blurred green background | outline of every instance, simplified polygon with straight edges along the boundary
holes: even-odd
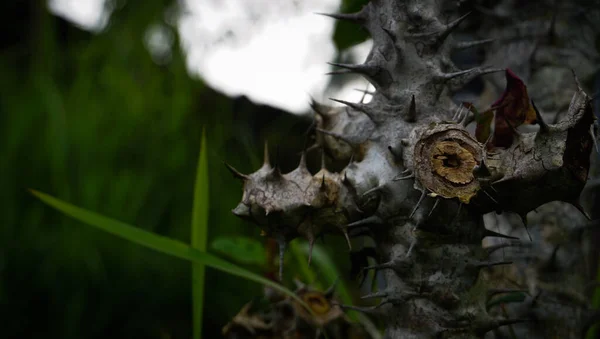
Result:
[[[0,193],[2,198],[0,208],[0,338],[191,338],[191,264],[162,255],[80,224],[57,213],[30,196],[25,189],[34,188],[98,213],[189,243],[193,187],[202,127],[207,130],[210,191],[209,248],[217,255],[237,247],[257,246],[259,258],[264,241],[258,228],[238,220],[229,212],[240,200],[241,187],[224,168],[222,161],[232,162],[239,170],[247,173],[259,167],[264,139],[279,147],[280,162],[285,171],[296,166],[310,120],[266,106],[258,106],[244,98],[228,98],[187,75],[184,56],[178,47],[174,48],[171,62],[157,66],[141,39],[150,25],[163,20],[164,13],[175,1],[127,2],[112,14],[110,28],[98,34],[88,33],[49,13],[44,1],[6,1],[0,5],[3,14],[0,59]],[[204,338],[219,337],[220,330],[247,301],[262,294],[262,286],[209,269],[206,275]],[[298,250],[287,256],[286,269],[291,277],[312,278],[319,286],[323,273],[305,271]],[[333,36],[339,51],[366,38],[356,27],[340,25]],[[348,256],[331,256],[343,279],[348,279]],[[342,238],[328,240],[327,253],[347,250]],[[230,245],[233,235],[255,239],[257,243]],[[359,8],[365,1],[345,1],[341,7],[344,12]],[[236,262],[259,273],[265,269],[259,262]],[[318,154],[313,154],[308,164],[316,167]]]

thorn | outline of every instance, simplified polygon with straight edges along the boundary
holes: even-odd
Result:
[[[459,207],[457,208],[457,212],[455,216],[453,218],[450,224],[450,226],[453,226],[456,221],[460,215],[460,214],[462,207],[463,203],[461,202],[459,202]]]
[[[498,294],[509,293],[520,292],[527,293],[528,291],[529,290],[520,289],[500,288],[496,288],[492,289],[489,289],[487,292],[488,299]]]
[[[359,89],[356,88],[353,90],[358,91],[365,94],[366,96],[367,94],[372,96],[376,94],[374,93],[376,92],[367,90]],[[364,95],[363,98],[364,100]],[[362,99],[361,102],[363,101]]]
[[[419,207],[423,200],[427,194],[426,190],[424,190],[421,195],[416,205],[409,216],[408,219],[411,219]]]
[[[388,149],[392,155],[396,160],[401,159],[401,154],[397,154],[396,152],[391,145],[387,147],[389,148]]]
[[[363,75],[368,78],[372,78],[376,77],[378,73],[380,73],[381,69],[382,68],[374,64],[343,64],[332,62],[328,62],[329,65],[338,67],[343,69],[327,73],[330,74],[350,74],[350,73]]]
[[[302,170],[307,170],[306,157],[306,152],[302,150],[300,160],[297,168],[301,169]]]
[[[407,169],[404,170],[401,174],[405,175],[411,172],[411,170],[407,168]]]
[[[319,103],[314,99],[311,98],[310,105],[310,106],[315,113],[319,115],[325,120],[329,118],[330,116],[325,112],[325,108],[329,108]]]
[[[542,268],[547,271],[553,271],[553,269],[557,267],[555,267],[558,250],[560,249],[560,245],[556,245],[553,249],[553,250],[549,258],[543,263],[542,264]]]
[[[428,218],[430,217],[437,206],[439,204],[440,198],[437,198],[435,201],[435,202],[427,217]]]
[[[324,292],[324,294],[327,298],[331,298],[333,295],[338,284],[340,279],[338,275],[330,287]]]
[[[458,122],[464,127],[467,127],[473,120],[474,122],[474,117],[468,109],[462,120]]]
[[[286,243],[285,238],[281,235],[280,235],[277,240],[278,240],[279,250],[279,281],[283,283],[283,272],[284,258],[286,247]]]
[[[493,203],[497,205],[499,204],[485,189],[481,189],[481,190]]]
[[[492,38],[490,39],[486,39],[470,41],[464,41],[456,43],[453,47],[453,48],[458,50],[465,49],[478,46],[492,42],[493,42],[497,39]]]
[[[540,127],[539,133],[545,134],[549,133],[550,129],[549,125],[544,121],[542,117],[533,100],[532,98],[531,101],[533,107],[536,114],[536,121]]]
[[[451,120],[452,121],[454,122],[455,121],[458,123],[461,119],[463,109],[465,109],[465,107],[464,105],[460,105],[454,114]]]
[[[509,247],[522,247],[531,246],[531,244],[527,244],[519,242],[514,242],[516,243],[503,243],[486,247],[483,249],[486,253],[486,257],[488,257],[494,252],[500,249],[506,248]]]
[[[348,230],[349,236],[352,238],[362,237],[365,236],[373,238],[374,236],[372,230],[367,227],[359,227],[357,228],[353,228]]]
[[[458,77],[469,74],[475,74],[471,77],[475,77],[481,75],[498,72],[502,71],[506,71],[504,69],[492,68],[485,69],[483,68],[475,67],[477,68],[466,69],[468,70],[463,70],[455,72],[447,73],[443,73],[437,77],[440,78],[438,79],[445,81],[450,80],[456,77]]]
[[[417,116],[416,108],[415,97],[416,96],[412,95],[410,104],[405,119],[406,122],[412,123],[416,122]]]
[[[444,42],[451,32],[457,28],[459,24],[471,14],[471,11],[452,22],[446,25],[443,30],[437,32],[433,32],[413,34],[408,35],[412,38],[423,38],[434,37],[436,45],[440,45]]]
[[[344,172],[343,183],[346,185],[350,185],[350,182],[347,176],[347,174],[348,173]]]
[[[394,44],[397,42],[397,35],[396,37],[395,33],[388,29],[383,27],[381,27],[384,32],[388,35]]]
[[[343,104],[363,113],[368,116],[371,120],[371,121],[376,122],[373,118],[373,113],[368,111],[366,105],[362,104],[349,102],[344,100],[341,100],[333,98],[329,98],[329,100],[330,100]]]
[[[268,145],[268,141],[265,140],[264,147],[263,163],[263,167],[270,168],[271,166],[269,156]]]
[[[363,109],[363,105],[358,103],[355,103],[343,100],[332,98],[330,98],[328,99],[345,105],[353,108],[357,110],[362,111]]]
[[[352,245],[350,240],[349,235],[346,229],[344,228],[343,227],[342,231],[346,240],[350,251],[352,250]]]
[[[411,243],[408,250],[406,254],[406,257],[409,257],[417,243],[418,243],[418,239],[415,237],[411,242]]]
[[[438,39],[439,42],[443,42],[449,35],[452,31],[456,29],[459,25],[461,23],[473,12],[471,11],[470,11],[447,25],[446,26],[445,28],[441,33]]]
[[[483,160],[482,161],[480,165],[476,165],[473,169],[473,175],[478,178],[482,178],[491,176],[491,171],[490,173],[489,169]]]
[[[272,169],[267,175],[270,179],[275,180],[277,180],[283,178],[280,168],[277,163]]]
[[[590,126],[589,132],[595,147],[595,148],[598,154],[599,152],[600,154],[600,150],[598,145],[597,138],[594,131],[594,126],[592,123]]]
[[[488,229],[486,229],[484,233],[483,237],[497,237],[509,239],[519,240],[519,238],[503,234],[492,231]]]
[[[444,80],[449,80],[453,78],[457,77],[473,72],[479,68],[470,68],[472,69],[463,70],[455,72],[449,73],[444,73],[439,77]]]
[[[349,70],[337,70],[335,71],[331,71],[324,74],[327,75],[340,75],[353,74],[355,73]]]
[[[411,175],[400,177],[396,177],[392,180],[394,181],[407,180],[413,178],[415,178],[415,175],[413,174],[409,174]]]
[[[228,169],[234,176],[235,177],[244,180],[251,180],[250,176],[243,174],[235,169],[235,168],[226,162],[223,162],[224,164]]]
[[[248,206],[242,203],[239,203],[231,212],[235,215],[242,218],[247,217],[251,217],[250,210]]]
[[[329,65],[341,68],[348,71],[347,73],[356,73],[369,76],[373,76],[379,72],[380,68],[377,66],[366,64],[350,64],[334,63],[328,62]]]
[[[381,185],[380,185],[368,190],[362,194],[363,197],[371,193],[378,191],[382,189],[387,185],[383,184]]]
[[[539,298],[541,295],[543,291],[541,290],[539,290],[537,294],[532,298],[531,303],[531,308],[533,308],[535,307],[537,302],[538,302]]]
[[[502,178],[497,180],[492,183],[492,185],[495,185],[503,183],[510,182],[516,178],[512,177],[504,177]]]
[[[530,233],[528,229],[528,224],[527,215],[525,214],[521,214],[519,215],[523,223],[529,238],[530,242],[532,242],[532,238]]]
[[[490,267],[494,266],[505,265],[509,265],[514,263],[511,261],[494,261],[492,262],[480,262],[475,264],[475,267],[480,269],[486,267],[490,268]]]
[[[350,140],[341,135],[334,132],[331,132],[320,128],[316,128],[316,130],[322,133],[326,134],[335,138],[343,141],[352,146],[355,144]]]
[[[370,266],[364,267],[363,269],[364,271],[369,270],[374,270],[376,271],[384,269],[393,269],[394,267],[393,262],[390,261],[382,264],[378,264]]]
[[[364,295],[365,296],[361,296],[361,299],[367,299],[380,298],[384,298],[388,296],[388,292],[384,291],[379,291],[381,292],[376,292]]]
[[[580,203],[579,201],[570,201],[572,202],[568,202],[573,206],[589,220],[587,221],[592,221],[592,218],[586,212],[583,207]]]
[[[346,228],[354,228],[359,226],[368,225],[379,225],[383,224],[383,220],[379,217],[376,215],[372,215],[368,217],[354,222],[353,222],[346,225]]]
[[[582,90],[582,87],[580,82],[574,70],[575,69],[571,69],[572,74],[574,78],[574,80],[579,90]]]
[[[306,154],[312,151],[313,150],[320,148],[320,145],[317,143],[316,143],[312,145],[305,150],[304,149],[304,153],[306,153]]]
[[[323,174],[322,177],[322,179],[320,187],[321,190],[325,190],[326,188],[325,174]]]
[[[330,17],[335,19],[338,20],[351,22],[357,24],[364,24],[366,20],[366,17],[362,11],[355,13],[316,13],[314,14]]]

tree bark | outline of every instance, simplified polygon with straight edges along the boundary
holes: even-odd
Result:
[[[232,212],[259,224],[267,234],[279,240],[283,251],[286,242],[301,235],[312,244],[322,232],[338,232],[348,237],[367,234],[375,240],[382,262],[369,268],[384,272],[387,288],[367,297],[380,300],[374,307],[341,306],[367,312],[384,319],[387,325],[386,338],[477,338],[491,332],[499,336],[506,331],[516,331],[526,337],[573,337],[581,334],[593,313],[583,291],[589,280],[581,274],[581,235],[589,226],[582,217],[573,228],[565,218],[580,209],[579,196],[588,179],[595,129],[591,98],[573,74],[570,86],[571,99],[557,123],[544,122],[544,115],[535,107],[537,130],[522,133],[513,126],[501,145],[497,134],[492,133],[496,143],[478,140],[465,127],[476,118],[469,110],[453,102],[452,94],[479,76],[501,71],[509,82],[515,74],[502,68],[478,67],[462,71],[451,60],[452,51],[490,42],[457,42],[451,35],[467,18],[466,14],[449,21],[449,14],[457,12],[453,2],[374,0],[357,13],[328,15],[336,19],[354,22],[367,30],[375,43],[365,63],[355,65],[332,64],[340,69],[333,73],[359,73],[370,81],[376,90],[370,103],[341,102],[347,107],[333,108],[315,102],[317,147],[336,160],[349,162],[341,172],[330,172],[324,167],[314,175],[307,170],[303,158],[295,171],[283,175],[277,166],[271,166],[267,152],[263,168],[248,175],[232,170],[244,183],[242,201]],[[527,221],[527,214],[540,207],[540,217],[531,221],[534,241],[515,241],[482,246],[482,240],[510,238],[486,227],[483,216],[490,213],[518,215],[517,221]],[[511,306],[508,313],[498,311],[497,295],[521,298],[518,302],[502,302]],[[503,228],[507,228],[515,221],[505,221]],[[502,265],[509,269],[492,269]]]

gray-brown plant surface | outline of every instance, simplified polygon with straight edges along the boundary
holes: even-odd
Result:
[[[365,77],[376,89],[369,104],[340,101],[346,107],[331,107],[314,101],[316,144],[327,157],[349,164],[339,172],[329,171],[324,164],[317,173],[308,172],[304,154],[296,170],[283,174],[277,165],[271,165],[266,147],[264,165],[254,173],[243,174],[229,167],[243,182],[243,197],[232,213],[258,224],[269,235],[279,240],[282,257],[287,242],[302,236],[312,245],[322,233],[337,233],[349,239],[358,234],[372,237],[382,262],[369,268],[383,273],[387,287],[365,298],[380,300],[374,307],[340,306],[361,310],[383,319],[386,324],[385,338],[475,338],[487,335],[538,338],[582,336],[595,316],[586,294],[591,280],[584,274],[582,238],[595,223],[588,223],[578,199],[588,179],[596,129],[591,96],[585,92],[574,70],[560,91],[571,95],[567,106],[547,100],[537,107],[523,91],[511,91],[511,81],[527,80],[560,73],[550,61],[539,62],[536,52],[554,44],[535,35],[527,38],[518,29],[508,36],[509,29],[499,24],[493,27],[505,33],[489,47],[495,54],[485,55],[489,65],[464,70],[457,67],[450,57],[455,50],[491,44],[487,38],[477,42],[457,41],[452,35],[469,16],[448,17],[457,12],[455,2],[374,0],[356,14],[327,14],[336,19],[353,22],[367,30],[374,41],[372,49],[363,64],[335,64],[335,74],[356,73]],[[452,95],[477,78],[489,73],[498,73],[508,94],[491,107],[495,113],[489,137],[482,140],[472,133],[472,125],[485,126],[484,114],[452,101]],[[524,52],[526,60],[501,59],[507,64],[495,61],[503,46],[531,40],[538,50]],[[510,231],[515,224],[527,227],[531,237],[515,241],[507,234],[490,230],[489,220],[497,220],[498,229]],[[484,22],[497,20],[502,11],[493,7]],[[521,130],[520,124],[537,125],[531,132]],[[551,31],[565,22],[552,18]],[[553,123],[544,120],[551,112],[558,117]],[[527,89],[533,99],[540,85]],[[587,79],[592,72],[584,66],[582,75]],[[520,77],[506,68],[525,74]],[[491,76],[488,85],[499,79]],[[516,106],[513,101],[526,98]]]

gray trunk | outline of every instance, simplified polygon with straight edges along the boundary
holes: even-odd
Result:
[[[581,335],[593,314],[585,293],[588,285],[582,240],[588,227],[578,199],[587,181],[595,129],[591,100],[567,65],[556,65],[547,57],[559,53],[551,49],[557,38],[570,41],[563,21],[556,21],[553,44],[539,37],[547,35],[546,21],[531,20],[517,28],[510,19],[524,14],[503,3],[496,12],[480,29],[494,34],[495,42],[466,43],[456,41],[451,35],[467,17],[449,18],[456,10],[453,2],[374,0],[355,14],[330,14],[333,18],[350,21],[367,29],[374,41],[372,51],[362,65],[335,64],[341,73],[360,73],[377,88],[369,104],[344,102],[345,108],[334,108],[315,103],[317,144],[332,158],[349,162],[340,173],[330,172],[324,167],[316,174],[309,173],[302,159],[297,169],[285,175],[270,165],[267,154],[262,169],[247,175],[231,170],[244,181],[242,202],[232,212],[259,224],[267,234],[285,243],[301,235],[312,244],[322,232],[338,232],[348,237],[366,233],[374,239],[383,262],[371,268],[384,273],[387,288],[369,296],[380,301],[375,307],[352,307],[380,317],[387,323],[386,338],[478,338],[490,333],[500,337],[513,333],[526,338],[573,337]],[[503,70],[509,67],[529,85],[529,92],[539,109],[531,132],[514,131],[507,140],[479,142],[472,132],[473,113],[453,102],[452,95],[480,75],[501,72],[486,81],[487,100],[484,94],[476,107],[489,107],[489,97],[497,98],[512,74]],[[452,51],[486,44],[488,66],[461,70],[450,60]],[[577,74],[586,80],[596,69],[578,64]],[[501,297],[508,297],[505,311],[499,306]],[[522,241],[507,240],[508,234],[518,235]],[[531,243],[522,223],[528,221]]]

